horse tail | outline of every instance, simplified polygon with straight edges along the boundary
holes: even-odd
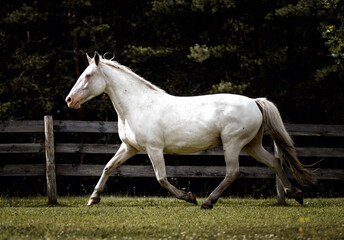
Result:
[[[281,117],[279,112],[276,106],[270,101],[264,98],[259,98],[254,100],[262,112],[263,117],[263,121],[277,148],[279,152],[281,159],[292,172],[294,177],[301,186],[307,186],[316,183],[316,179],[313,172],[305,168],[305,167],[298,159],[294,145],[293,141],[288,133],[285,128]]]

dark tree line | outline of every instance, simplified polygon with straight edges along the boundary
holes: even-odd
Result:
[[[195,95],[222,92],[238,93],[254,97],[266,96],[277,104],[286,121],[302,123],[322,123],[343,124],[344,117],[343,98],[343,80],[344,64],[341,60],[343,56],[343,1],[295,0],[291,1],[253,0],[236,1],[232,0],[207,0],[113,1],[98,0],[24,1],[12,0],[1,3],[0,28],[0,119],[42,119],[44,114],[52,114],[57,119],[84,119],[115,120],[116,116],[109,100],[104,96],[84,105],[83,109],[78,112],[67,109],[64,98],[79,75],[87,65],[85,53],[92,54],[95,50],[110,57],[129,67],[148,80],[174,95]]]

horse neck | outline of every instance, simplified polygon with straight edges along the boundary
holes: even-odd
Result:
[[[137,75],[129,73],[111,66],[106,66],[104,73],[107,79],[107,86],[105,91],[109,96],[118,115],[121,117],[125,118],[128,113],[134,108],[143,103],[143,99],[147,99],[147,96],[151,94],[153,95],[154,89],[150,88],[145,82],[145,81],[140,79]]]

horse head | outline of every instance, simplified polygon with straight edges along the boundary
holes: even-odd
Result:
[[[68,107],[75,109],[79,109],[84,102],[86,102],[94,97],[99,95],[105,91],[106,83],[104,77],[100,68],[101,57],[96,51],[93,59],[86,54],[89,64],[89,65],[80,76],[68,95],[65,100],[67,103]]]

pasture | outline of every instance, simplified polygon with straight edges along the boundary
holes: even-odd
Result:
[[[107,196],[103,197],[101,203],[90,207],[85,206],[89,197],[59,197],[59,205],[47,205],[47,199],[42,197],[16,198],[0,197],[0,239],[344,239],[344,198],[328,199],[306,199],[303,207],[293,200],[288,200],[289,206],[276,206],[276,199],[261,199],[221,198],[212,210],[202,210],[197,206],[172,198],[142,197],[127,197]],[[200,203],[205,199],[199,199]]]

